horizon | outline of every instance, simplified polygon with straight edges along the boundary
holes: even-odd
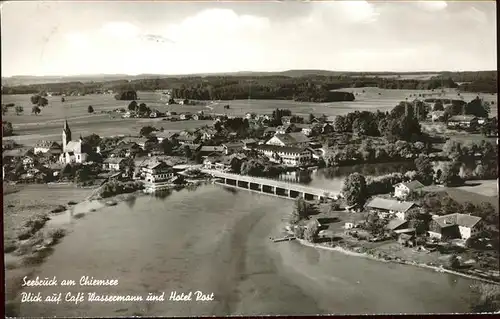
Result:
[[[137,74],[123,73],[99,73],[65,74],[44,75],[24,74],[16,74],[8,76],[2,76],[2,78],[29,77],[58,77],[62,78],[73,77],[109,76],[124,76],[135,77],[143,75],[146,76],[163,76],[167,77],[184,76],[190,75],[197,76],[225,74],[252,73],[282,73],[294,71],[326,72],[351,73],[367,73],[368,75],[391,74],[415,74],[420,73],[437,74],[448,73],[483,72],[495,72],[498,70],[492,69],[466,70],[447,70],[431,71],[427,70],[419,71],[392,71],[388,70],[382,71],[360,71],[338,70],[314,69],[285,69],[287,70],[271,71],[250,71],[218,72],[192,73],[167,74],[157,73],[141,73]]]
[[[295,70],[340,72],[387,73],[425,73],[491,71],[497,69],[495,1],[470,2],[418,1],[400,3],[379,1],[324,1],[319,2],[188,2],[184,3],[174,2],[119,3],[107,2],[8,2],[2,4],[2,78],[25,76],[38,77],[61,77],[123,75],[129,76],[148,75],[166,76],[232,73],[277,73]],[[30,23],[40,16],[47,22],[41,25]]]

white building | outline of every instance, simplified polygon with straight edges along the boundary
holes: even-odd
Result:
[[[412,193],[416,191],[420,190],[425,186],[418,181],[416,180],[408,183],[399,183],[394,186],[395,191],[394,192],[394,196],[400,199],[405,199]]]
[[[309,146],[310,140],[306,135],[301,132],[296,132],[298,133],[277,134],[271,138],[271,139],[266,142],[267,145],[284,146],[295,147],[305,147]]]
[[[460,236],[460,238],[465,240],[479,233],[483,228],[482,218],[465,214],[456,213],[442,216],[434,216],[430,224],[428,234],[432,237],[437,238],[450,237],[452,238]]]
[[[40,141],[36,143],[34,147],[34,154],[45,153],[49,152],[49,150],[54,149],[60,149],[60,145],[57,143],[53,141]]]
[[[62,134],[62,152],[59,158],[59,161],[64,164],[75,163],[82,163],[86,162],[87,157],[87,153],[82,151],[83,141],[80,136],[79,140],[73,141],[71,139],[71,131],[66,120],[65,122]]]
[[[297,167],[306,165],[310,163],[312,158],[312,151],[306,148],[294,147],[279,146],[273,145],[259,145],[253,148],[253,149],[261,153],[268,157],[272,162],[283,164],[287,166],[293,167]]]

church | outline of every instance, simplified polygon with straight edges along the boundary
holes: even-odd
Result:
[[[82,148],[84,148],[84,143],[82,137],[80,136],[79,140],[73,141],[71,139],[71,132],[68,123],[66,119],[63,129],[62,134],[62,152],[59,158],[59,161],[64,164],[81,163],[85,163],[87,158],[88,153],[82,152]]]

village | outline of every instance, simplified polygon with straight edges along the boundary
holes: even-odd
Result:
[[[296,209],[288,230],[295,238],[337,246],[340,239],[344,247],[354,246],[374,249],[381,244],[394,241],[416,253],[399,257],[387,252],[387,259],[422,259],[429,263],[441,264],[456,270],[462,267],[470,268],[470,262],[462,259],[466,257],[481,265],[471,270],[474,274],[498,280],[498,269],[492,261],[498,257],[495,253],[498,242],[498,214],[491,205],[475,206],[469,203],[463,206],[447,195],[422,190],[430,187],[459,184],[468,178],[496,178],[496,153],[491,144],[482,142],[474,146],[472,154],[466,154],[467,144],[462,145],[461,154],[457,154],[457,141],[446,141],[441,152],[432,149],[430,142],[405,142],[397,138],[396,149],[384,158],[376,155],[383,148],[385,136],[377,146],[377,138],[365,145],[370,138],[366,128],[358,128],[360,120],[370,121],[373,112],[354,112],[344,116],[331,117],[310,115],[307,119],[293,114],[290,110],[277,109],[271,114],[257,114],[249,111],[244,117],[210,114],[200,111],[194,114],[169,112],[161,113],[133,100],[125,113],[123,108],[114,111],[125,117],[162,117],[167,121],[176,121],[210,119],[214,124],[196,129],[173,131],[145,125],[136,136],[101,137],[95,134],[74,138],[68,120],[63,123],[60,141],[40,141],[32,148],[27,148],[8,140],[3,143],[3,178],[12,183],[75,183],[82,187],[98,186],[98,197],[103,198],[137,191],[154,192],[208,179],[213,171],[269,178],[274,178],[284,172],[310,169],[368,161],[411,160],[417,164],[417,172],[368,180],[356,172],[347,177],[340,197],[333,199],[324,198],[314,202],[297,199]],[[442,107],[453,107],[453,100],[415,99],[413,103],[401,102],[388,116],[398,117],[428,124],[442,123],[450,130],[494,134],[495,120],[471,115],[443,116]],[[484,160],[474,169],[473,176],[461,176],[455,164],[470,156]],[[430,165],[430,158],[455,158],[444,171],[435,171]],[[466,252],[463,258],[457,253],[453,254],[450,262],[428,257],[443,249]],[[358,145],[360,149],[358,155],[346,149]],[[444,203],[438,206],[431,196],[438,196]],[[462,101],[459,105],[463,111],[468,104]],[[350,118],[352,127],[349,131],[345,127]],[[177,100],[178,104],[191,103],[186,100]],[[425,118],[418,112],[426,112]]]

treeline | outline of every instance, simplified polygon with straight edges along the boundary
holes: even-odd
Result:
[[[388,89],[416,89],[429,90],[441,88],[458,88],[463,91],[486,92],[490,93],[497,92],[497,79],[496,72],[484,71],[486,72],[469,72],[445,73],[427,80],[392,78],[348,74],[330,75],[308,75],[300,77],[278,76],[218,76],[174,78],[157,78],[126,80],[117,80],[101,82],[74,82],[39,84],[2,87],[2,94],[34,94],[44,91],[58,92],[67,94],[75,91],[81,94],[88,94],[101,92],[105,90],[124,91],[130,90],[141,91],[149,91],[167,89],[173,89],[175,97],[201,100],[216,99],[226,100],[251,98],[256,99],[293,99],[299,101],[322,101],[351,100],[355,97],[345,93],[330,93],[331,90],[356,87],[376,87]],[[456,82],[467,82],[459,86]]]

